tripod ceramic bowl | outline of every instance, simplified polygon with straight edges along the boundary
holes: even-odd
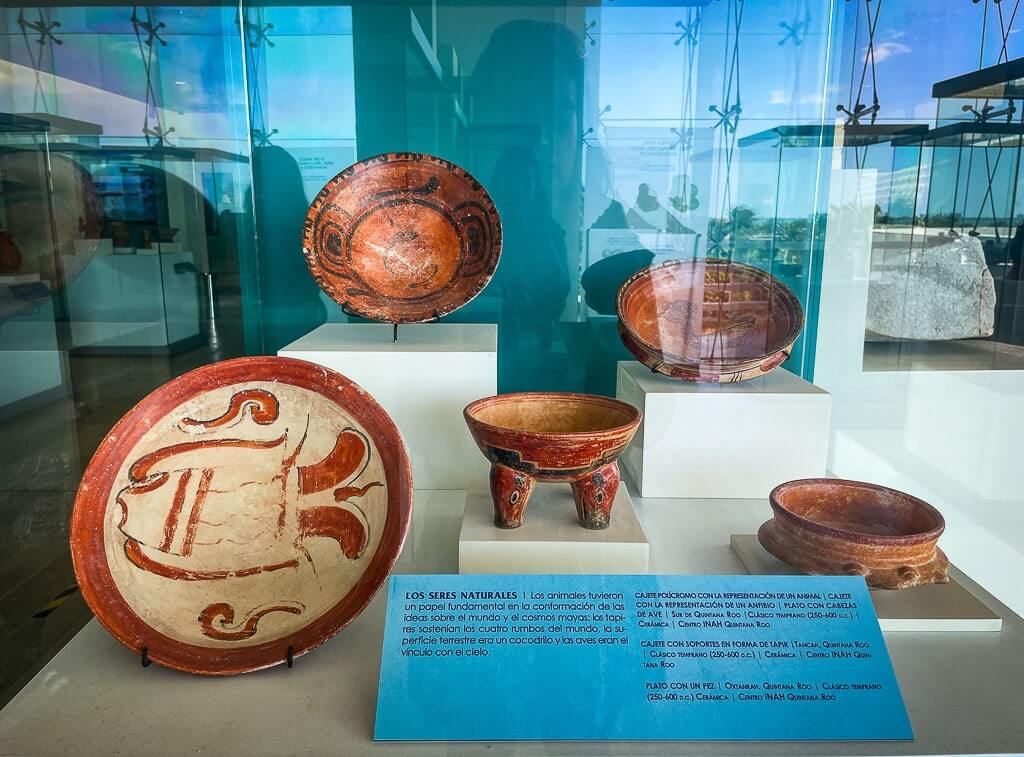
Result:
[[[537,392],[504,394],[478,400],[465,407],[464,416],[478,446],[491,463],[490,485],[495,512],[495,524],[501,528],[517,528],[522,525],[524,512],[536,481],[565,481],[571,485],[581,526],[591,529],[608,528],[611,509],[620,478],[617,460],[633,437],[641,421],[641,412],[631,404],[604,397],[586,394]]]
[[[775,516],[760,527],[758,538],[763,547],[773,555],[806,573],[820,575],[862,575],[872,588],[901,589],[924,584],[948,582],[948,560],[936,544],[944,529],[944,518],[934,507],[910,495],[886,487],[849,480],[820,478],[790,481],[775,488],[768,496]]]

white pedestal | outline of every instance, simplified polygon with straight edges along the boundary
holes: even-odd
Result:
[[[393,344],[391,324],[352,324],[328,323],[279,350],[277,355],[311,361],[341,373],[363,387],[384,407],[399,428],[412,460],[414,486],[419,489],[468,489],[485,482],[489,466],[471,438],[461,411],[471,401],[497,393],[497,327],[492,324],[408,324],[399,326],[399,341]]]
[[[632,361],[618,363],[616,396],[639,407],[644,413],[644,422],[621,460],[643,497],[704,498],[765,498],[773,487],[791,479],[825,476],[827,462],[831,401],[830,394],[784,369],[775,370],[761,378],[729,384],[703,384],[670,379]]]
[[[538,483],[526,508],[523,525],[516,529],[500,529],[495,526],[493,507],[489,493],[471,493],[467,501],[459,539],[459,572],[465,574],[525,573],[582,574],[646,574],[649,568],[649,545],[625,485],[619,485],[612,508],[610,526],[603,530],[588,530],[579,524],[570,487],[567,483]]]
[[[949,583],[920,586],[896,591],[880,589],[869,590],[882,631],[928,632],[933,631],[999,631],[1002,627],[1002,619],[957,580],[955,571],[951,571]],[[752,575],[800,575],[800,571],[779,560],[765,550],[754,534],[733,534],[730,539],[730,547]]]
[[[163,349],[199,335],[200,306],[194,255],[190,251],[158,255],[99,255],[87,260],[81,269],[83,258],[76,256],[63,256],[66,270],[81,270],[69,283],[65,293],[70,324],[71,347],[76,348],[134,348]]]

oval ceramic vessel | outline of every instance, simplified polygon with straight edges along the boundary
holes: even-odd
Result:
[[[418,153],[388,153],[354,164],[329,181],[313,201],[304,223],[303,248],[309,269],[319,286],[348,312],[374,320],[401,323],[430,321],[449,313],[469,302],[485,287],[495,271],[501,253],[502,233],[498,213],[487,191],[464,169],[440,158]]]
[[[620,338],[635,358],[654,371],[681,380],[715,383],[735,382],[762,376],[786,360],[803,326],[804,316],[799,300],[784,284],[758,268],[726,260],[710,258],[669,261],[640,271],[628,279],[619,290],[617,304]]]
[[[374,399],[342,375],[305,361],[274,357],[250,357],[204,366],[161,386],[129,411],[103,440],[85,472],[75,502],[71,526],[71,549],[76,577],[85,599],[102,624],[125,646],[169,667],[201,674],[226,675],[268,667],[304,653],[323,643],[360,613],[386,579],[400,551],[410,520],[412,484],[409,460],[397,428]]]
[[[620,478],[617,460],[633,437],[641,421],[641,411],[628,403],[600,396],[574,393],[526,392],[499,395],[478,400],[465,407],[464,416],[477,445],[491,463],[490,481],[496,525],[501,528],[516,528],[522,525],[523,514],[536,481],[568,481],[571,485],[581,525],[592,530],[609,526],[611,509]]]
[[[936,544],[944,529],[944,519],[937,509],[919,499],[887,487],[849,480],[820,478],[790,481],[775,488],[769,495],[774,517],[761,526],[757,538],[768,552],[806,573],[818,575],[863,575],[868,585],[875,588],[896,589],[948,581],[948,560]]]

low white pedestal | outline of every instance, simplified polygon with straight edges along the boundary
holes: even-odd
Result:
[[[951,571],[949,583],[920,586],[896,591],[880,589],[869,590],[882,631],[999,631],[1003,627],[1001,618],[975,596],[956,579],[956,571]],[[765,550],[754,534],[733,534],[730,539],[730,547],[750,573],[756,575],[801,575],[800,571],[779,560]]]
[[[165,349],[199,336],[200,300],[196,259],[192,252],[178,252],[159,255],[100,255],[84,260],[79,256],[63,256],[65,271],[79,271],[70,281],[65,292],[72,348],[97,349]]]
[[[516,529],[499,529],[494,524],[494,511],[489,493],[471,493],[467,501],[459,539],[459,572],[465,574],[523,573],[586,574],[646,574],[649,568],[649,545],[625,485],[620,484],[612,508],[609,528],[602,530],[586,530],[579,523],[570,487],[567,483],[538,483],[526,508],[523,525]]]
[[[827,462],[831,397],[827,392],[785,370],[779,368],[760,378],[722,385],[679,381],[654,373],[636,361],[618,363],[616,396],[639,407],[644,413],[644,422],[621,460],[643,497],[704,498],[765,498],[774,486],[792,479],[825,476]]]
[[[328,323],[280,349],[277,355],[307,360],[339,372],[363,387],[384,407],[399,428],[412,460],[414,486],[419,489],[467,489],[487,481],[489,466],[471,438],[462,411],[470,401],[497,393],[497,327],[492,324],[407,324],[399,326],[398,343],[392,343],[392,325]]]

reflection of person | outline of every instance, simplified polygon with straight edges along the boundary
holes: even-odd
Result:
[[[504,232],[504,249],[496,284],[502,289],[504,318],[515,336],[522,337],[528,332],[536,336],[541,348],[550,349],[554,332],[554,324],[560,317],[569,287],[565,232],[550,215],[550,203],[541,181],[540,168],[528,150],[521,148],[510,148],[500,157],[495,170],[495,183],[502,186],[500,205]]]
[[[615,389],[615,361],[632,359],[618,336],[616,313],[617,293],[624,282],[635,273],[651,264],[654,259],[653,253],[642,246],[639,235],[631,231],[626,209],[614,196],[613,170],[607,151],[592,144],[587,150],[588,204],[595,208],[603,208],[587,230],[589,266],[582,272],[580,283],[587,307],[595,313],[612,318],[588,318],[585,347],[586,353],[581,362],[585,371],[585,384],[587,391],[613,395]],[[618,235],[593,234],[593,230],[624,230]],[[607,241],[612,241],[611,250],[606,247]]]
[[[657,214],[662,209],[657,197],[652,194],[649,187],[646,183],[641,183],[638,187],[636,200],[626,216],[631,228],[645,230],[659,230],[663,229],[664,212]]]
[[[604,208],[591,224],[587,218],[590,228],[627,228],[629,224],[626,219],[626,210],[621,202],[615,199],[615,183],[610,160],[607,152],[599,144],[589,144],[587,150],[587,181],[584,189],[587,199],[584,204],[594,209]]]
[[[585,300],[588,306],[596,312],[603,315],[616,315],[617,294],[623,283],[634,274],[650,265],[654,259],[653,253],[643,247],[634,250],[617,253],[591,264],[582,274],[581,283],[585,293]]]
[[[678,208],[662,206],[656,195],[650,188],[647,183],[641,183],[638,188],[637,196],[633,207],[628,211],[627,219],[630,229],[664,231],[672,233],[695,233],[690,229],[682,224],[677,216]],[[695,186],[692,191],[696,191]]]
[[[614,196],[613,170],[607,152],[597,145],[588,147],[587,158],[588,182],[587,191],[592,205],[598,208],[608,203],[590,225],[588,230],[589,264],[582,274],[580,282],[587,307],[601,315],[615,315],[617,292],[626,279],[652,262],[655,255],[643,246],[638,235],[628,230],[634,227],[624,206]],[[610,250],[606,245],[607,236],[590,234],[589,230],[624,230],[623,234],[614,236]],[[637,187],[639,196],[649,193],[649,186],[644,182]],[[591,323],[592,329],[601,329],[602,325]],[[613,344],[619,339],[615,330]]]
[[[474,132],[480,138],[476,153],[497,152],[487,185],[503,218],[503,250],[501,262],[491,286],[502,295],[502,337],[509,350],[549,350],[558,332],[557,325],[569,299],[580,220],[580,115],[583,75],[581,46],[577,37],[564,25],[522,20],[504,24],[494,31],[472,74],[469,90],[473,102]],[[503,385],[537,383],[526,377],[504,375]],[[509,370],[528,372],[532,367],[523,361],[506,361]],[[488,170],[473,166],[485,177]]]
[[[270,145],[253,148],[253,202],[260,260],[259,276],[262,311],[264,350],[270,354],[324,322],[326,318],[326,309],[320,297],[320,292],[307,267],[301,249],[301,239],[307,204],[300,171],[295,159],[282,147]]]

